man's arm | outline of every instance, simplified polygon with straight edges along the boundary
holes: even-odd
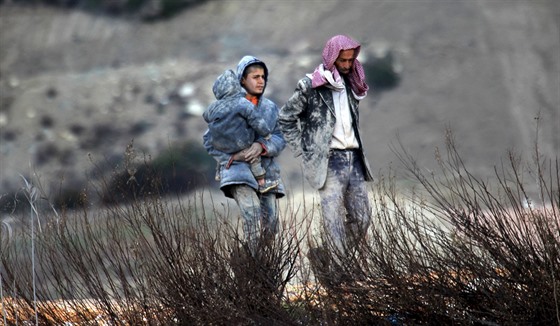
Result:
[[[286,141],[294,153],[295,157],[301,155],[302,151],[301,143],[302,135],[300,124],[300,116],[307,108],[308,92],[311,86],[309,79],[301,79],[298,83],[294,92],[290,98],[280,110],[278,120],[280,128]]]

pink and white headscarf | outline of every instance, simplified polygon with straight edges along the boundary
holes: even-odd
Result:
[[[355,51],[354,55],[357,57],[361,49],[361,45],[350,37],[343,35],[336,35],[327,41],[322,53],[323,63],[317,67],[311,75],[312,83],[312,87],[315,88],[329,83],[324,73],[325,70],[330,71],[337,80],[340,76],[334,64],[340,53],[340,51],[354,49]],[[352,70],[348,75],[348,79],[350,83],[351,88],[355,94],[360,97],[365,96],[369,88],[366,82],[363,66],[357,59],[355,59]]]

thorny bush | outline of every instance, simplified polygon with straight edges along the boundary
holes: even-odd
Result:
[[[435,153],[441,169],[438,173],[426,173],[405,150],[395,151],[406,170],[414,177],[417,186],[401,190],[395,172],[379,177],[372,190],[372,224],[365,242],[358,243],[343,257],[332,257],[322,233],[314,234],[310,221],[316,218],[315,205],[303,202],[303,209],[293,200],[282,211],[282,227],[275,241],[255,257],[248,255],[238,230],[236,213],[215,205],[211,196],[180,198],[175,202],[160,196],[138,197],[129,203],[94,211],[85,209],[79,214],[61,214],[33,234],[30,228],[18,228],[8,240],[3,234],[0,248],[2,316],[5,323],[29,320],[44,324],[73,322],[81,324],[107,322],[117,325],[303,325],[443,325],[560,325],[560,194],[560,172],[558,160],[548,160],[536,153],[532,170],[512,153],[503,165],[496,168],[494,179],[483,179],[468,172],[449,133],[445,153]]]

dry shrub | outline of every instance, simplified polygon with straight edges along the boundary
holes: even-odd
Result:
[[[357,244],[345,256],[333,257],[329,251],[317,246],[306,230],[313,214],[292,206],[281,215],[282,227],[274,242],[262,247],[258,256],[248,255],[237,224],[224,222],[240,219],[234,213],[214,207],[213,198],[203,195],[172,200],[157,193],[135,198],[131,202],[102,209],[68,213],[42,220],[49,222],[40,229],[18,228],[9,240],[0,242],[2,317],[7,324],[32,320],[45,325],[72,322],[84,325],[106,323],[117,325],[428,325],[559,325],[560,262],[559,165],[536,155],[536,169],[528,171],[513,154],[508,157],[508,164],[496,169],[495,178],[483,181],[467,170],[449,134],[445,156],[437,155],[442,170],[437,174],[426,174],[405,151],[397,152],[405,168],[418,182],[420,188],[398,189],[396,174],[380,177],[373,190],[372,226],[365,241]],[[100,192],[106,194],[108,190],[102,186]]]
[[[174,202],[154,195],[133,201],[126,205],[118,205],[92,212],[85,209],[80,213],[65,214],[33,234],[29,229],[19,229],[10,241],[2,244],[1,256],[2,264],[1,275],[3,307],[3,315],[9,323],[35,320],[44,325],[74,322],[82,325],[104,323],[119,325],[170,325],[275,324],[282,325],[295,323],[287,306],[286,287],[296,272],[296,259],[302,239],[286,235],[282,230],[273,242],[263,245],[256,258],[248,254],[237,226],[225,222],[238,217],[224,216],[213,216],[205,210],[212,198],[205,198],[202,193],[200,198]]]
[[[496,169],[495,180],[483,181],[469,172],[457,151],[452,135],[448,133],[446,157],[436,154],[442,170],[438,174],[426,173],[406,151],[396,151],[404,166],[419,183],[421,189],[398,190],[394,176],[380,178],[374,196],[373,224],[367,241],[359,245],[354,254],[337,258],[343,260],[342,267],[324,274],[322,283],[327,291],[320,298],[321,313],[335,324],[377,324],[390,323],[394,325],[549,325],[560,324],[560,268],[559,165],[536,155],[536,169],[527,171],[512,153],[508,158],[509,164]],[[526,180],[537,180],[534,194],[538,200],[529,205],[531,194]]]

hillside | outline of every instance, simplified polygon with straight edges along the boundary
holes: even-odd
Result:
[[[436,0],[414,1],[273,1],[225,1],[215,0],[181,13],[172,20],[147,24],[134,21],[50,8],[0,5],[0,194],[15,189],[21,182],[19,174],[30,175],[35,170],[48,187],[56,187],[62,178],[67,182],[81,179],[92,167],[90,160],[118,163],[127,144],[133,139],[135,146],[149,155],[155,155],[170,144],[188,139],[199,140],[206,126],[198,114],[212,101],[211,85],[222,69],[234,67],[243,54],[254,54],[268,63],[271,73],[267,94],[280,105],[289,97],[298,79],[320,63],[320,53],[325,41],[334,34],[347,34],[362,42],[364,62],[389,49],[395,53],[402,78],[399,88],[380,94],[373,92],[361,103],[361,125],[367,144],[367,154],[376,172],[399,165],[391,149],[399,140],[425,169],[435,169],[434,148],[443,146],[445,129],[451,128],[468,167],[481,176],[488,176],[510,148],[530,161],[537,131],[537,115],[539,150],[550,158],[558,157],[560,145],[560,3],[555,0],[444,1]],[[302,187],[299,164],[288,148],[280,159],[289,188]]]

